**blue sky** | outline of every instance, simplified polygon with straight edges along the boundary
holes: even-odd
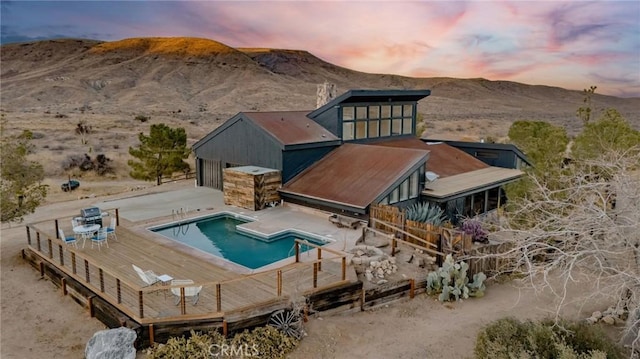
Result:
[[[1,43],[65,37],[112,41],[126,38],[155,36],[166,37],[188,36],[212,39],[233,47],[267,47],[306,50],[330,63],[361,71],[423,77],[485,78],[555,86],[580,90],[596,84],[599,93],[628,97],[640,97],[640,1],[353,1],[1,1]]]

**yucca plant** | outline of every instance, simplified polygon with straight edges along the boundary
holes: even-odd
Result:
[[[406,218],[409,220],[419,222],[428,223],[432,224],[436,226],[441,226],[446,219],[444,212],[441,208],[435,205],[425,202],[418,202],[406,209]]]

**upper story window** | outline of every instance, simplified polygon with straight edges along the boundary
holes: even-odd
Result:
[[[383,137],[395,136],[413,134],[414,122],[414,104],[377,104],[375,105],[346,105],[342,107],[342,137],[344,141]]]

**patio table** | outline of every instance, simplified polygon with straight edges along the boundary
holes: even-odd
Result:
[[[93,224],[89,225],[83,225],[77,226],[73,228],[73,232],[77,235],[79,235],[83,238],[83,243],[82,248],[84,248],[86,241],[87,237],[90,237],[102,227],[98,224]]]

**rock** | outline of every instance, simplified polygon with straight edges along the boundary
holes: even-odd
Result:
[[[415,260],[413,262],[415,265],[421,268],[423,268],[425,265],[425,260],[422,258],[415,258]]]
[[[391,257],[387,260],[389,260],[389,263],[394,264],[396,264],[396,259],[395,257]]]
[[[600,311],[595,311],[594,313],[593,311],[592,317],[596,319],[596,321],[602,318],[603,315],[602,314]]]
[[[85,359],[135,359],[136,355],[136,350],[133,345],[138,335],[134,330],[124,327],[119,328],[104,330],[96,332],[88,342],[85,349]]]
[[[606,323],[606,324],[613,325],[615,324],[615,318],[613,316],[609,315],[602,317],[602,321]]]
[[[362,258],[358,257],[353,257],[352,259],[352,263],[355,265],[361,265],[362,263]]]
[[[599,320],[594,317],[590,317],[586,319],[586,322],[591,325],[596,324],[598,321]]]
[[[365,253],[365,252],[361,250],[357,250],[355,253],[358,257],[360,257],[364,255]]]
[[[365,275],[366,279],[370,282],[372,282],[374,278],[373,273],[372,275],[371,271],[367,270],[365,273]]]
[[[377,268],[380,264],[380,262],[378,261],[372,261],[371,260],[370,265],[373,268]]]
[[[383,278],[384,276],[384,270],[382,268],[378,268],[376,271],[376,275],[380,278]]]
[[[388,282],[387,280],[383,279],[380,280],[376,283],[379,284],[384,284]]]

